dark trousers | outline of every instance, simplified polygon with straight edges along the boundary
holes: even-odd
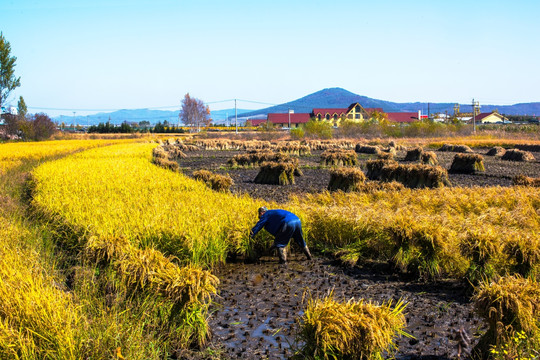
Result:
[[[292,237],[300,247],[300,248],[304,248],[306,245],[305,241],[303,237],[302,229],[300,220],[294,220],[283,224],[283,225],[276,236],[274,242],[274,247],[281,248],[287,246]]]

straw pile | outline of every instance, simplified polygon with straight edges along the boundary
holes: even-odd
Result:
[[[178,143],[174,146],[181,151],[197,151],[200,149],[195,145],[189,144],[185,144],[181,142],[176,142]]]
[[[295,173],[297,174],[299,170],[296,164],[292,162],[266,162],[261,165],[259,172],[254,180],[255,183],[262,184],[284,185],[295,184]]]
[[[435,152],[430,151],[426,151],[421,154],[421,158],[420,159],[421,163],[429,165],[436,166],[439,164],[438,161],[437,156],[435,153]]]
[[[505,152],[501,159],[504,160],[516,161],[520,162],[535,161],[535,159],[532,153],[531,152],[515,149],[510,149]]]
[[[290,161],[290,157],[288,155],[281,153],[276,153],[271,151],[265,150],[252,150],[245,154],[237,154],[232,158],[228,160],[228,164],[232,166],[257,166],[265,162],[285,162]]]
[[[360,189],[364,183],[366,179],[365,175],[360,169],[356,168],[351,168],[341,167],[330,171],[330,181],[328,186],[328,190],[332,191],[341,190],[345,192],[356,191]]]
[[[209,171],[205,170],[198,170],[193,173],[193,177],[198,180],[203,181],[207,186],[216,191],[226,192],[230,191],[230,188],[234,183],[230,176],[226,175],[215,174]]]
[[[357,157],[355,152],[351,150],[327,150],[321,154],[321,160],[325,165],[330,166],[355,166],[357,163]]]
[[[406,324],[404,312],[406,305],[399,300],[393,308],[391,303],[379,305],[368,302],[350,300],[344,304],[333,299],[333,293],[324,299],[309,300],[304,314],[301,319],[300,340],[305,344],[302,352],[307,358],[326,359],[375,359],[382,358],[382,352],[390,353],[396,349],[394,339],[398,336],[405,334],[403,330]]]
[[[465,145],[444,144],[438,151],[445,152],[449,152],[468,153],[472,153],[473,151],[469,146]]]
[[[383,160],[394,160],[395,150],[393,151],[379,151],[377,154],[377,158]]]
[[[159,166],[173,171],[179,171],[179,166],[176,160],[180,158],[187,156],[179,150],[168,145],[163,145],[156,147],[152,150],[153,163]]]
[[[485,171],[483,161],[483,157],[478,154],[469,154],[459,153],[455,155],[455,156],[451,165],[449,172],[453,173],[472,174],[477,172],[481,172]]]
[[[179,160],[187,157],[187,156],[179,147],[175,146],[169,146],[164,148],[164,150],[167,152],[169,160]]]
[[[534,178],[525,176],[521,174],[522,175],[518,175],[513,178],[513,184],[519,186],[523,186],[540,187],[540,178]]]
[[[153,163],[163,168],[168,169],[173,171],[177,171],[179,170],[179,166],[177,162],[175,161],[169,160],[168,157],[162,157],[161,154],[157,157],[153,157]]]
[[[370,180],[380,180],[383,167],[384,167],[391,164],[397,164],[397,162],[390,160],[379,159],[377,160],[369,160],[366,162],[367,176]]]
[[[355,151],[358,153],[373,154],[377,154],[380,150],[380,146],[373,146],[369,145],[357,144],[355,147]]]
[[[298,143],[288,143],[286,144],[276,145],[272,148],[277,152],[284,153],[290,155],[303,156],[307,156],[311,155],[311,150],[309,146],[307,145],[302,145]]]
[[[394,140],[393,140],[389,142],[388,146],[391,148],[393,148],[398,151],[402,150],[406,150],[406,148],[402,145],[397,144]]]
[[[451,185],[448,179],[448,172],[440,166],[432,166],[420,164],[411,164],[407,165],[393,164],[389,164],[382,167],[380,179],[383,181],[397,181],[409,188],[433,188]]]
[[[415,148],[408,150],[405,157],[404,161],[418,161],[420,160],[423,153],[423,148],[421,147],[415,147]]]
[[[496,146],[492,148],[485,154],[488,156],[498,156],[500,157],[504,155],[506,151],[507,150],[502,147],[498,146]]]

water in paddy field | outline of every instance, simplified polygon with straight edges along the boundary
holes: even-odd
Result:
[[[399,348],[395,358],[408,359],[420,357],[456,358],[458,349],[457,331],[461,329],[473,340],[473,334],[484,325],[475,315],[464,286],[457,282],[419,283],[402,281],[397,276],[372,269],[346,268],[324,258],[317,258],[307,262],[302,255],[298,253],[291,256],[287,266],[278,265],[277,257],[263,257],[258,264],[233,263],[225,265],[216,272],[221,281],[219,293],[211,310],[210,326],[213,334],[210,346],[222,348],[227,357],[249,359],[288,359],[302,344],[295,341],[299,328],[298,324],[310,296],[324,298],[332,289],[336,299],[346,301],[351,298],[371,300],[380,303],[392,300],[394,304],[401,298],[408,304],[405,310],[407,322],[406,331],[415,338],[401,337],[396,342]]]

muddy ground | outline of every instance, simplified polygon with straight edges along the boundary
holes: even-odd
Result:
[[[459,281],[445,281],[426,283],[402,280],[383,264],[352,268],[341,265],[328,258],[317,256],[310,262],[292,248],[293,253],[287,266],[278,265],[276,256],[264,256],[257,264],[229,263],[215,271],[221,282],[219,289],[220,293],[212,307],[210,322],[213,336],[209,346],[211,350],[203,353],[183,353],[182,358],[263,359],[286,359],[291,357],[302,344],[295,341],[298,329],[297,322],[305,306],[303,299],[305,294],[321,298],[333,290],[336,298],[346,300],[353,298],[379,302],[403,300],[408,303],[406,311],[408,337],[402,337],[397,340],[398,349],[394,355],[398,359],[455,359],[458,355],[458,330],[471,339],[470,345],[462,356],[467,354],[485,329],[482,321],[475,315],[468,287]],[[187,153],[188,157],[179,162],[183,172],[189,175],[195,170],[205,169],[228,174],[234,179],[235,184],[231,190],[235,193],[247,193],[254,197],[285,203],[291,194],[301,194],[325,191],[329,181],[329,170],[319,166],[320,152],[314,152],[312,156],[299,158],[304,176],[296,178],[296,184],[289,186],[261,185],[252,183],[258,169],[231,169],[226,166],[226,161],[239,151],[200,151]],[[513,176],[521,174],[533,177],[540,177],[540,152],[534,154],[537,161],[527,163],[504,161],[497,157],[484,156],[485,173],[472,175],[450,174],[449,178],[453,186],[511,186]],[[455,154],[451,152],[437,152],[440,165],[448,169]],[[375,155],[359,154],[360,166]],[[404,158],[405,152],[397,152],[397,161]],[[475,149],[478,154],[484,154],[488,149]]]
[[[184,174],[191,175],[194,170],[205,169],[224,174],[228,174],[234,179],[234,184],[230,190],[234,193],[246,193],[253,197],[269,201],[286,202],[292,194],[299,195],[309,193],[315,193],[325,191],[330,179],[330,172],[328,167],[322,167],[320,163],[320,155],[323,151],[314,151],[311,156],[299,158],[300,166],[304,176],[295,177],[296,184],[287,186],[281,186],[258,184],[252,183],[258,172],[258,168],[243,168],[231,169],[226,162],[236,154],[245,153],[241,151],[198,151],[196,152],[187,152],[188,157],[179,162]],[[483,155],[486,172],[474,174],[448,174],[452,186],[462,187],[485,186],[512,186],[512,178],[520,174],[531,177],[540,177],[540,152],[531,152],[537,161],[531,162],[518,162],[503,160],[499,157],[484,156],[488,149],[473,149],[477,153]],[[440,165],[448,170],[456,153],[435,151]],[[376,159],[376,155],[358,154],[359,167],[363,167],[368,159]],[[395,159],[403,164],[406,151],[398,151]]]

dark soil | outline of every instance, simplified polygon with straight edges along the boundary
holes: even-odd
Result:
[[[323,297],[333,290],[336,298],[346,301],[351,298],[380,302],[403,300],[408,304],[405,311],[407,320],[406,332],[412,336],[397,338],[398,351],[393,355],[398,359],[452,359],[458,357],[458,330],[471,338],[470,345],[461,356],[467,355],[485,329],[483,322],[475,316],[468,285],[453,280],[425,283],[400,279],[384,266],[346,267],[322,256],[308,262],[299,254],[293,254],[287,266],[278,265],[276,256],[263,257],[257,264],[229,263],[216,270],[216,275],[220,278],[219,295],[213,303],[210,324],[213,334],[208,351],[181,355],[186,358],[213,358],[219,353],[219,358],[266,359],[285,359],[290,357],[303,345],[295,340],[299,326],[297,322],[305,309],[304,296]],[[296,184],[287,186],[253,184],[258,168],[234,169],[227,167],[227,161],[238,151],[201,151],[188,153],[188,157],[179,162],[187,176],[200,168],[231,175],[235,183],[231,189],[233,193],[246,193],[253,197],[280,203],[286,202],[290,196],[325,191],[330,178],[329,169],[319,165],[320,152],[299,159],[304,176],[296,178]],[[504,161],[497,157],[484,156],[485,173],[475,174],[448,174],[452,186],[468,187],[479,186],[512,186],[512,177],[521,174],[532,177],[540,177],[540,152],[534,152],[535,163]],[[436,151],[441,167],[449,169],[455,153]],[[359,154],[360,166],[375,156]],[[401,162],[405,156],[405,152],[398,152],[396,159]],[[483,156],[488,149],[482,149],[475,151]]]
[[[191,175],[194,170],[205,169],[222,174],[229,174],[235,182],[230,191],[239,194],[246,193],[255,198],[260,198],[267,201],[286,202],[291,195],[300,195],[308,193],[318,193],[326,190],[330,179],[330,168],[321,166],[320,161],[320,155],[323,151],[314,151],[311,156],[300,157],[300,166],[304,176],[295,177],[295,184],[284,186],[257,184],[253,182],[258,172],[258,167],[250,168],[230,168],[226,162],[240,151],[200,151],[187,153],[188,157],[180,162],[181,167],[187,175]],[[489,186],[512,186],[512,177],[522,174],[531,177],[540,177],[540,152],[533,152],[536,162],[518,162],[503,160],[499,157],[485,156],[488,149],[475,149],[476,153],[483,155],[485,172],[473,174],[449,174],[449,179],[452,185],[458,187]],[[456,153],[435,151],[440,165],[445,169],[449,169]],[[367,160],[375,159],[377,155],[358,154],[360,168],[364,166]],[[401,163],[405,156],[405,151],[399,151],[395,159]]]
[[[228,264],[216,273],[222,281],[220,297],[215,300],[210,325],[214,335],[210,346],[222,349],[226,357],[249,359],[287,359],[303,346],[297,340],[298,322],[305,307],[304,296],[323,297],[333,290],[335,298],[346,301],[352,298],[383,302],[403,300],[408,304],[406,308],[407,331],[412,337],[399,337],[396,342],[398,350],[395,356],[399,359],[428,358],[456,358],[458,351],[457,331],[461,329],[472,337],[482,329],[483,323],[474,314],[465,286],[457,281],[447,281],[426,284],[402,281],[396,276],[371,268],[347,268],[324,258],[307,261],[298,253],[289,262],[287,266],[279,265],[275,257],[264,257],[259,264]]]

